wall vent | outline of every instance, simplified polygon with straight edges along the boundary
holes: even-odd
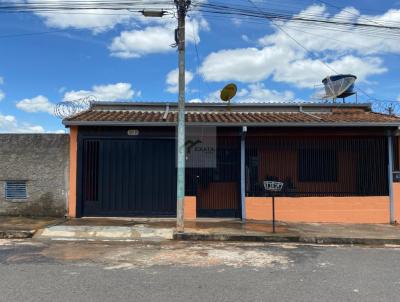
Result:
[[[27,199],[27,190],[26,181],[6,181],[5,184],[5,196],[6,200],[13,200],[17,199],[20,200]]]

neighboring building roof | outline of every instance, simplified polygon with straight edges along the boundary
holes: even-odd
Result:
[[[185,108],[186,112],[186,121],[188,125],[242,126],[396,126],[400,126],[400,118],[396,116],[372,112],[370,104],[340,104],[324,103],[320,104],[308,103],[279,103],[233,104],[229,105],[217,103],[187,103]],[[97,125],[162,126],[174,126],[177,122],[177,103],[116,103],[96,102],[87,110],[63,120],[64,125],[68,126],[77,125]]]

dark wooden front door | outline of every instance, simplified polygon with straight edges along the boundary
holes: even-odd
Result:
[[[95,140],[85,139],[82,145],[82,195],[82,214],[86,216],[172,216],[176,214],[176,178],[175,155],[175,144],[173,139],[99,139]]]
[[[241,218],[240,178],[240,136],[219,136],[217,139],[216,164],[215,168],[200,168],[187,170],[187,179],[190,181],[195,179],[196,183],[197,215],[200,217],[234,217]]]

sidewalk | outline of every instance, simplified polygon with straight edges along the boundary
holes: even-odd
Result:
[[[0,239],[19,239],[30,238],[34,235],[36,231],[50,225],[54,225],[66,221],[62,218],[57,218],[41,217],[37,218],[17,217],[0,216]]]
[[[194,222],[186,227],[184,233],[176,233],[174,238],[182,240],[216,240],[239,241],[289,242],[325,244],[353,244],[376,245],[382,245],[389,244],[400,245],[400,226],[396,225],[382,224],[337,224],[315,223],[289,223],[279,222],[276,233],[272,233],[272,228],[269,223],[247,222],[245,225],[237,221],[228,223],[204,223]]]
[[[62,240],[66,240],[111,241],[155,241],[172,240],[176,224],[175,219],[169,219],[129,218],[80,218],[78,219],[70,219],[59,225],[48,227],[38,231],[35,235],[35,238],[39,239]]]
[[[300,236],[300,242],[311,243],[342,244],[359,244],[374,245],[391,244],[400,245],[400,225],[380,224],[332,224],[310,223],[297,223],[295,224],[288,224],[288,229],[299,232]]]
[[[276,233],[272,233],[272,227],[270,223],[252,222],[243,223],[239,220],[231,219],[201,219],[185,222],[185,230],[181,233],[175,231],[175,219],[116,218],[83,218],[66,220],[50,218],[42,218],[38,219],[14,217],[0,217],[0,238],[28,238],[33,236],[38,239],[63,240],[89,240],[94,241],[98,240],[123,241],[157,241],[170,240],[237,241],[274,242],[289,242],[327,244],[349,244],[382,245],[389,244],[400,245],[400,226],[385,224],[335,224],[313,223],[289,223],[279,222],[276,229]]]

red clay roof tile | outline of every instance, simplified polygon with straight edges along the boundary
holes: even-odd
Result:
[[[236,111],[211,110],[197,111],[190,111],[186,112],[186,121],[190,124],[224,124],[222,125],[237,124],[249,125],[256,124],[317,124],[370,123],[400,124],[400,118],[396,116],[372,112],[368,110],[345,108],[342,110],[336,108],[319,112],[310,112],[304,113],[304,111],[282,112],[269,111],[263,112],[247,110],[246,112]],[[166,111],[159,111],[130,108],[125,108],[120,110],[108,109],[103,106],[101,109],[93,108],[64,120],[65,125],[85,123],[85,124],[134,123],[168,124],[176,123],[177,119],[177,114],[176,110],[170,110],[166,116]]]

